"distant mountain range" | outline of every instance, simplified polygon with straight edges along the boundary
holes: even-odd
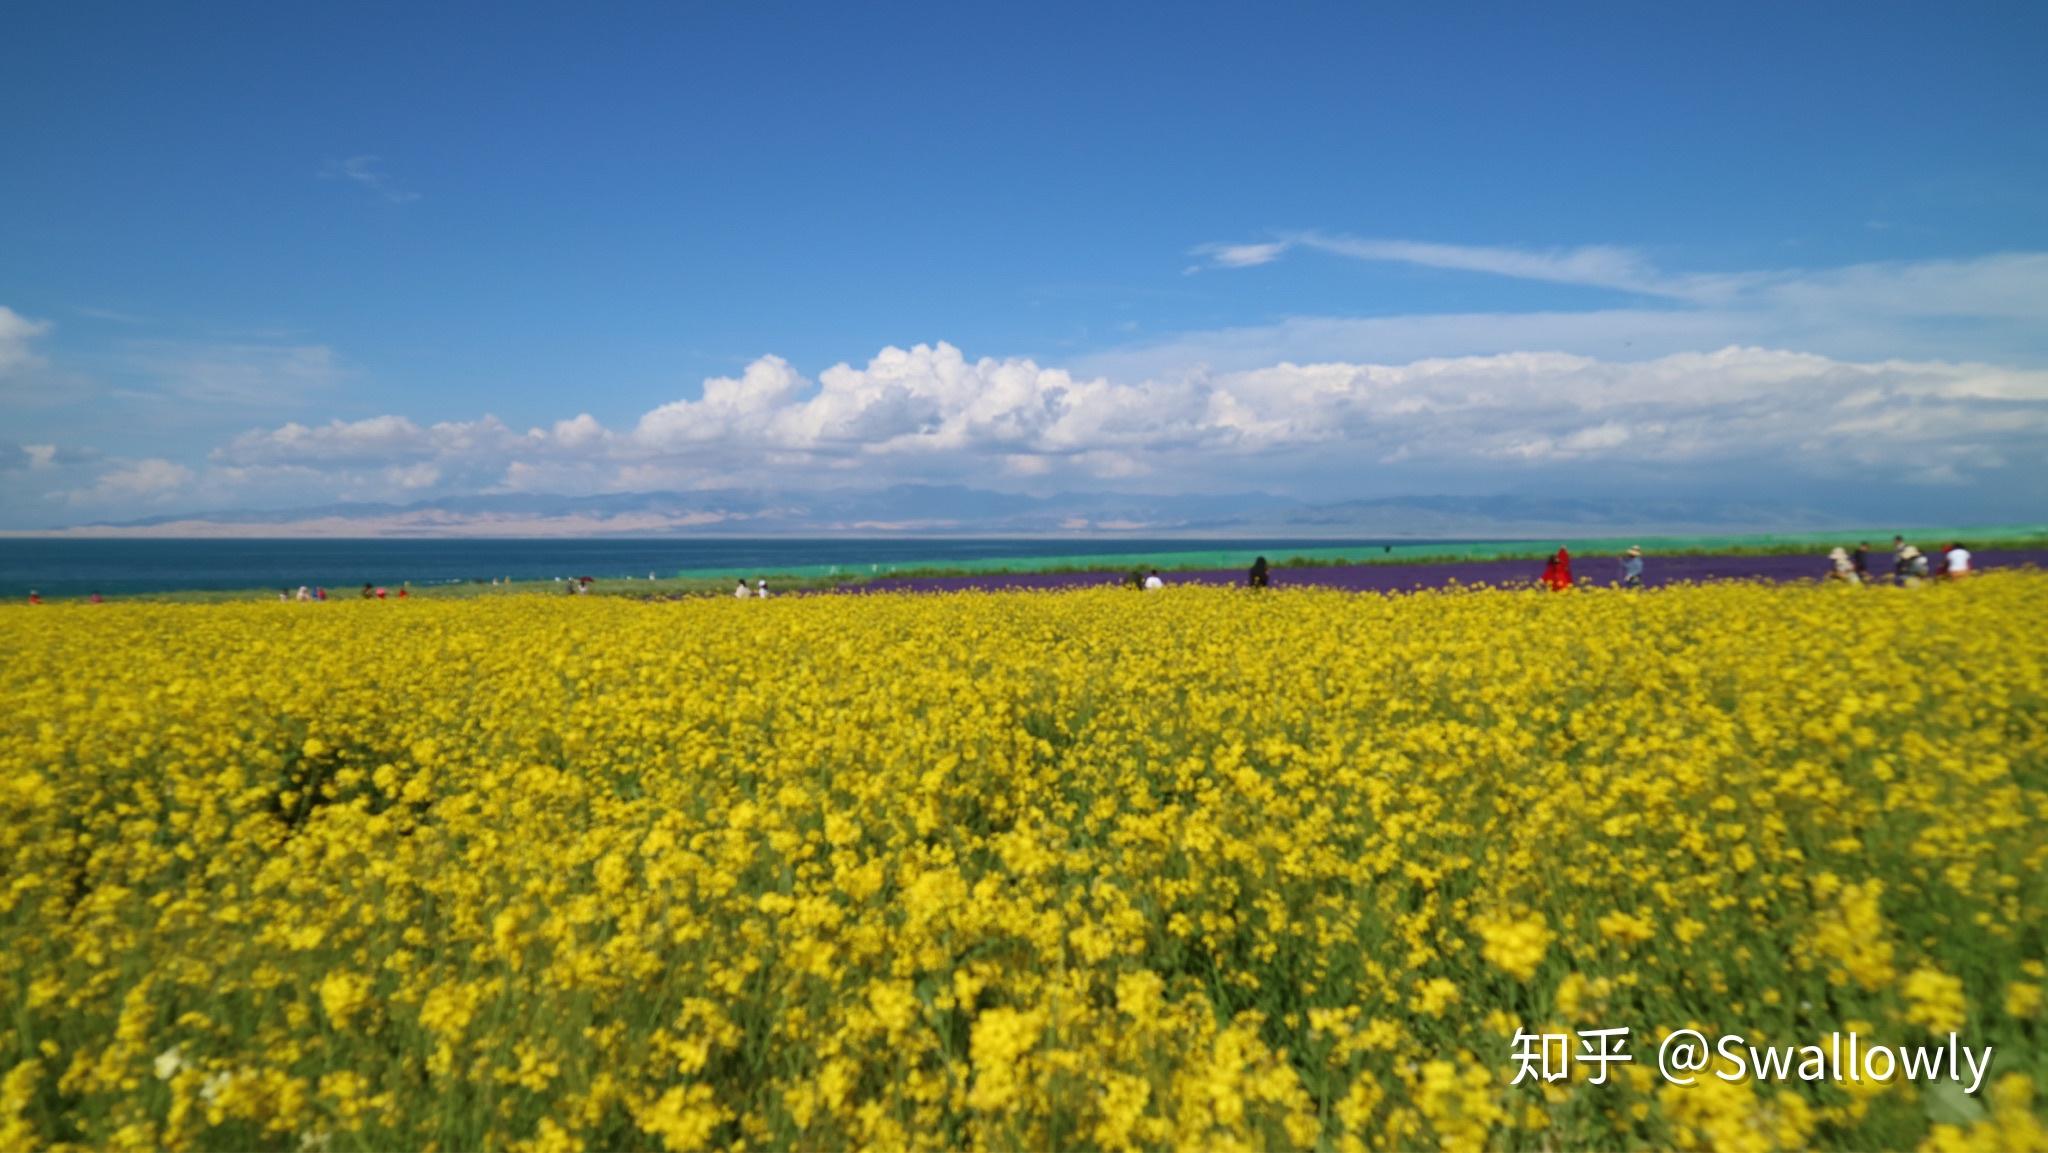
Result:
[[[878,489],[797,493],[732,490],[601,494],[588,496],[500,494],[440,498],[408,504],[347,503],[279,511],[233,510],[76,526],[50,535],[110,537],[592,537],[615,536],[1037,536],[1124,535],[1158,537],[1431,538],[1525,537],[1594,532],[1750,532],[1847,527],[1840,519],[1797,508],[1674,501],[1604,501],[1518,496],[1415,496],[1319,503],[1262,493],[1219,495],[1145,495],[1071,492],[1037,496],[942,485],[902,485]]]

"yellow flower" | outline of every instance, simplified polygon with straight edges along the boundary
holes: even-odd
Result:
[[[1012,1103],[1023,1088],[1024,1058],[1036,1046],[1045,1022],[1039,1012],[1020,1012],[1005,1006],[985,1011],[977,1017],[972,1028],[970,1050],[973,1069],[973,1086],[967,1101],[976,1110],[998,1111]]]
[[[1118,590],[682,601],[508,596],[307,604],[0,607],[0,987],[15,993],[0,1041],[0,1148],[472,1147],[546,1153],[610,1144],[695,1148],[1604,1148],[2045,1147],[2027,1072],[1999,1074],[1977,1121],[1936,1125],[1903,1082],[1850,1081],[1818,1094],[1772,1082],[1658,1088],[1648,1059],[1656,1029],[1743,1030],[1756,1045],[1905,1027],[2026,1053],[2043,1007],[2048,906],[2028,898],[2047,861],[2036,768],[2047,762],[2048,664],[2048,575],[2003,571],[1921,593],[1728,584],[1558,598],[1488,590],[1392,597],[1186,588],[1140,603]],[[1513,1035],[1624,1026],[1635,1058],[1596,1101],[1580,1078],[1511,1087]],[[1898,661],[1902,637],[1998,637],[1963,661]]]
[[[1908,1021],[1922,1025],[1931,1033],[1940,1034],[1961,1029],[1966,1016],[1966,1001],[1961,980],[1933,968],[1922,967],[1909,974],[1904,982],[1903,991],[1909,1003],[1906,1015]]]
[[[2042,1003],[2042,989],[2040,985],[2015,981],[2007,985],[2004,1002],[2004,1011],[2007,1016],[2016,1020],[2029,1020],[2038,1013]]]
[[[1414,1005],[1417,1012],[1432,1017],[1440,1017],[1448,1008],[1461,1000],[1460,990],[1454,982],[1444,978],[1431,978],[1418,985]]]
[[[1522,918],[1500,917],[1475,917],[1472,923],[1483,939],[1482,956],[1491,964],[1518,980],[1528,981],[1543,960],[1553,937],[1540,913]]]
[[[369,998],[370,982],[358,974],[338,971],[327,974],[319,983],[318,993],[322,1007],[335,1028],[345,1031],[349,1028],[351,1020],[366,1004]]]

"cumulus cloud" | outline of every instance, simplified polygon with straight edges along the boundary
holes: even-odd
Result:
[[[2048,445],[2048,372],[1939,361],[1843,361],[1810,354],[1741,346],[1627,362],[1545,351],[1413,360],[1407,363],[1283,362],[1256,369],[1123,383],[1018,359],[969,359],[950,343],[885,349],[861,367],[840,363],[810,381],[779,357],[762,357],[737,376],[707,380],[699,397],[663,404],[620,431],[583,414],[519,433],[492,417],[422,426],[400,416],[249,431],[212,454],[217,470],[300,471],[347,491],[415,495],[443,491],[602,491],[744,485],[778,488],[915,480],[966,480],[984,484],[1069,484],[1088,479],[1200,490],[1222,476],[1318,472],[1338,483],[1376,467],[1535,470],[1593,465],[1732,467],[1765,459],[1795,475],[1917,459],[1965,483],[1984,471],[2038,458]]]
[[[7,306],[0,305],[0,378],[33,366],[40,360],[31,350],[31,342],[51,329],[49,321],[34,320],[17,313]]]
[[[768,434],[771,425],[804,386],[801,376],[781,357],[769,356],[753,361],[739,378],[716,377],[705,382],[699,399],[670,402],[642,416],[633,434],[641,444],[674,451],[700,444],[731,439],[758,440]]]

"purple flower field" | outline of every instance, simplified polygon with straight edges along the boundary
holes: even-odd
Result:
[[[1452,585],[1533,586],[1543,570],[1540,559],[1270,569],[1272,588],[1317,587],[1379,592],[1411,591]],[[1716,580],[1762,580],[1780,582],[1820,579],[1831,570],[1825,554],[1756,556],[1696,555],[1645,558],[1645,583],[1649,586]],[[952,577],[885,579],[859,586],[860,591],[953,591],[971,589],[1058,589],[1118,584],[1122,577],[1113,573],[1002,573]],[[1617,556],[1573,556],[1575,583],[1600,585],[1619,584],[1622,564]],[[1985,550],[1972,553],[1978,571],[2021,566],[2048,567],[2048,550]],[[1162,573],[1167,584],[1243,585],[1247,574],[1241,570],[1206,570]],[[1889,573],[1892,559],[1888,551],[1872,553],[1873,569],[1881,576]]]

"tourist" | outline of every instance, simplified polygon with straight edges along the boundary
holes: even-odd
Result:
[[[374,585],[370,582],[365,582],[360,595],[362,599],[373,599],[376,595]]]
[[[1847,583],[1854,585],[1862,583],[1863,578],[1856,569],[1854,561],[1850,554],[1842,547],[1836,546],[1828,555],[1830,570],[1825,579]]]
[[[1622,561],[1622,587],[1632,589],[1638,589],[1643,587],[1644,564],[1640,545],[1630,547],[1624,554]]]
[[[1964,545],[1958,542],[1950,542],[1944,555],[1945,565],[1944,576],[1949,580],[1962,579],[1972,574],[1972,555]]]
[[[38,591],[31,588],[28,595],[28,603],[32,605],[39,605],[43,603]]]
[[[1556,554],[1546,563],[1543,576],[1543,583],[1554,591],[1563,591],[1572,587],[1573,583],[1568,548],[1560,547]]]
[[[1248,575],[1248,587],[1254,589],[1264,589],[1270,586],[1268,560],[1263,556],[1257,556],[1250,569]]]
[[[770,592],[766,583],[765,578],[757,578],[755,593],[754,594],[757,599],[766,599],[770,597]]]
[[[1929,575],[1929,561],[1915,546],[1904,545],[1898,556],[1896,564],[1896,580],[1899,585],[1909,587],[1917,584]]]
[[[743,578],[739,578],[733,595],[737,598],[744,599],[748,598],[752,595],[748,586]]]
[[[1145,580],[1143,586],[1146,591],[1155,591],[1163,589],[1165,585],[1158,569],[1154,568]]]
[[[1895,535],[1893,543],[1894,565],[1894,575],[1895,583],[1903,584],[1907,576],[1908,560],[1906,554],[1910,551],[1915,551],[1905,541],[1901,535]]]
[[[97,591],[93,591],[89,598],[89,602],[93,604],[99,604],[103,603],[103,596]]]
[[[1851,557],[1855,582],[1860,584],[1869,582],[1869,562],[1870,548],[1867,542],[1859,542]]]

